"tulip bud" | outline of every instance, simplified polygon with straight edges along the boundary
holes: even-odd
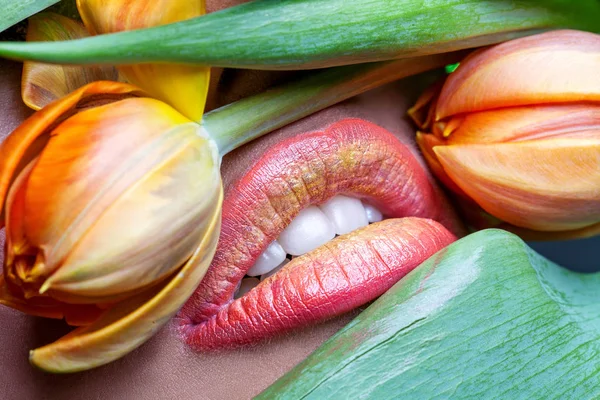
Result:
[[[146,341],[181,307],[202,279],[215,251],[219,233],[222,192],[219,168],[220,156],[215,143],[196,122],[201,120],[208,86],[209,69],[205,67],[165,65],[124,66],[119,76],[113,66],[91,67],[55,65],[26,62],[23,70],[22,93],[25,104],[39,111],[12,133],[0,147],[0,221],[6,225],[6,257],[0,284],[0,303],[34,315],[65,319],[69,324],[82,326],[56,342],[30,352],[30,361],[37,366],[54,372],[73,372],[104,364],[120,357]],[[80,0],[76,3],[87,26],[56,14],[44,13],[30,19],[27,41],[47,41],[86,37],[90,33],[101,33],[163,24],[204,14],[204,2],[158,1]],[[139,83],[144,92],[131,85],[105,81],[119,78]]]
[[[600,35],[567,30],[549,32],[508,42],[474,52],[442,83],[425,93],[409,112],[419,127],[417,141],[435,175],[452,191],[465,201],[474,202],[489,214],[511,225],[519,232],[538,231],[558,233],[563,237],[590,235],[600,229],[600,85]]]
[[[140,344],[180,307],[200,281],[212,257],[218,236],[222,193],[218,150],[212,140],[202,134],[201,128],[166,104],[147,97],[131,85],[113,82],[97,82],[88,85],[38,111],[9,136],[0,148],[0,195],[6,230],[6,255],[3,278],[0,282],[0,302],[35,315],[62,318],[75,325],[84,325],[82,334],[91,331],[111,346],[111,354],[95,359],[81,343],[83,338],[76,333],[63,338],[60,346],[72,346],[73,354],[63,351],[57,357],[55,342],[43,353],[32,358],[36,364],[48,369],[75,370],[110,361],[120,355],[118,343],[125,347]],[[121,323],[137,314],[138,320],[128,328]],[[152,311],[148,309],[159,296],[164,298]],[[114,315],[120,315],[119,326],[115,327]],[[102,352],[102,346],[97,344],[95,350]],[[85,353],[80,365],[76,360]],[[102,327],[109,330],[102,336]]]

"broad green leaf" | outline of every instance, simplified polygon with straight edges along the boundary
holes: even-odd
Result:
[[[1,12],[0,17],[0,32],[38,12],[60,1],[61,0],[0,0],[0,8]]]
[[[541,257],[514,235],[498,230],[488,230],[473,234],[453,244],[435,255],[402,280],[304,361],[257,397],[264,399],[392,399],[404,398],[427,399],[433,398],[530,399],[587,399],[600,398],[600,273],[586,275],[566,270]]]
[[[425,55],[486,45],[549,29],[566,28],[600,31],[600,0],[372,0],[353,1],[345,0],[289,0],[283,1],[257,0],[204,16],[172,24],[146,29],[129,31],[66,42],[17,44],[13,43],[0,43],[0,55],[5,57],[59,63],[125,64],[162,61],[228,67],[267,69],[304,69]]]

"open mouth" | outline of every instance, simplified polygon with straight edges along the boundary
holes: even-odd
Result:
[[[302,210],[283,231],[276,240],[270,243],[239,283],[233,299],[240,298],[261,282],[276,273],[292,260],[321,247],[338,236],[350,233],[371,223],[382,221],[384,216],[377,208],[358,199],[341,195],[336,195],[321,205],[308,207]]]
[[[227,190],[223,206],[222,229],[215,258],[200,286],[178,315],[179,330],[185,341],[196,350],[212,350],[252,344],[281,333],[329,319],[372,301],[426,259],[455,240],[462,229],[440,193],[432,184],[425,171],[406,146],[385,129],[360,119],[345,119],[323,130],[294,136],[270,148],[245,174]]]

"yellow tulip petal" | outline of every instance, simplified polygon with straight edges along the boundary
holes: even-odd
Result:
[[[22,97],[25,104],[34,110],[38,110],[52,102],[91,82],[105,80],[118,80],[118,73],[114,67],[78,66],[65,66],[26,61],[23,65],[22,86]],[[84,26],[80,23],[71,19],[55,13],[40,13],[28,19],[27,41],[54,41],[76,39],[89,36]]]
[[[571,138],[598,138],[600,122],[600,103],[575,103],[544,106],[513,107],[467,114],[450,118],[447,127],[452,127],[452,122],[456,120],[461,121],[453,128],[449,128],[447,144],[478,144],[543,139],[552,137]]]
[[[455,115],[499,108],[538,104],[592,101],[600,102],[600,35],[586,32],[564,30],[549,32],[506,42],[493,47],[476,51],[461,62],[457,70],[449,75],[437,102],[436,121]]]
[[[600,214],[600,140],[586,139],[550,139],[546,140],[505,143],[489,145],[464,145],[438,146],[433,149],[445,171],[456,184],[485,210],[494,216],[516,226],[541,231],[557,231],[581,229],[599,222]]]
[[[177,0],[78,0],[77,5],[85,25],[92,34],[102,34],[149,27],[167,24],[199,16],[205,14],[205,0],[193,0],[183,1]],[[165,64],[138,64],[140,65],[119,66],[119,69],[128,80],[142,88],[152,96],[169,104],[193,121],[200,121],[204,110],[209,84],[210,68],[185,65]]]
[[[119,66],[120,70],[127,80],[143,88],[152,96],[169,104],[192,121],[201,121],[204,110],[208,89],[210,76],[210,68],[170,64],[140,64],[131,66]]]
[[[75,372],[97,367],[117,359],[139,346],[148,339],[172,317],[194,291],[210,265],[218,241],[221,213],[218,206],[210,219],[210,230],[191,258],[158,293],[153,292],[130,299],[109,310],[96,322],[88,326],[77,329],[55,342],[30,352],[30,363],[42,369],[53,372]],[[219,205],[222,201],[222,188],[219,197]]]

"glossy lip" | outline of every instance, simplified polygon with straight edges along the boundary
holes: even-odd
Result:
[[[360,119],[344,119],[322,130],[291,137],[270,148],[228,192],[223,203],[222,229],[216,255],[202,283],[177,316],[177,324],[183,340],[196,350],[213,350],[253,343],[280,333],[334,317],[372,300],[389,288],[399,279],[435,252],[455,240],[455,236],[442,226],[460,236],[461,227],[445,204],[441,193],[432,185],[425,171],[406,146],[385,129]],[[417,218],[384,221],[343,236],[295,260],[240,299],[232,300],[236,286],[260,254],[281,232],[300,211],[310,205],[322,203],[337,194],[344,194],[367,200],[381,210],[387,218],[418,217],[434,220],[440,223]],[[351,247],[355,249],[357,241],[364,243],[364,251],[348,251]],[[344,277],[334,275],[333,270],[343,271],[346,284],[340,285]],[[365,255],[366,250],[373,250],[370,257]]]

